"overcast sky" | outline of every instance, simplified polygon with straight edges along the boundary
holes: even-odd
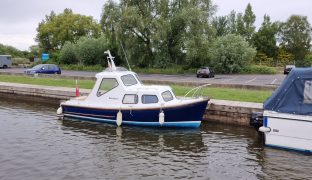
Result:
[[[72,9],[74,13],[77,13],[90,16],[99,21],[102,11],[102,7],[106,0],[55,0],[51,1],[39,0],[0,0],[0,43],[13,46],[21,50],[28,50],[29,46],[36,44],[34,40],[38,23],[52,10],[58,13],[62,12],[66,7]],[[297,14],[307,16],[310,23],[312,22],[312,0],[234,0],[213,0],[214,4],[218,5],[217,15],[228,15],[233,9],[237,12],[243,12],[249,2],[251,3],[253,10],[256,15],[256,25],[259,27],[263,19],[263,15],[266,14],[270,15],[272,21],[286,21],[291,14]]]

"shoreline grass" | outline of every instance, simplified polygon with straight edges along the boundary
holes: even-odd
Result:
[[[269,90],[254,90],[244,89],[228,88],[210,87],[206,87],[203,91],[203,96],[206,96],[212,99],[229,100],[235,101],[252,102],[262,103],[271,95],[273,91]],[[25,84],[41,85],[48,86],[64,87],[68,87],[75,88],[75,80],[73,79],[48,78],[26,76],[4,75],[0,75],[0,82],[7,82]],[[172,88],[176,96],[184,96],[192,87],[185,86],[171,85]],[[79,88],[84,89],[92,89],[93,85],[94,85],[95,81],[91,80],[79,80],[78,82]]]

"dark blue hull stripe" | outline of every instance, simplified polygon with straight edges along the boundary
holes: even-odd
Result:
[[[284,146],[275,145],[269,144],[265,144],[266,146],[279,149],[283,149],[287,150],[296,151],[307,153],[312,153],[312,150],[301,149],[299,148],[295,148]]]
[[[202,121],[187,121],[169,122],[163,122],[165,123],[161,125],[159,122],[147,122],[129,121],[122,121],[122,125],[138,126],[157,127],[178,127],[193,128],[197,128],[200,126],[201,122]],[[76,118],[82,120],[88,121],[105,123],[116,124],[116,120],[107,119],[99,118],[84,116],[69,114],[64,114],[65,117],[69,117]]]

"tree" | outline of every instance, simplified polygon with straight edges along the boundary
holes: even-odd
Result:
[[[306,55],[304,61],[304,65],[308,67],[312,67],[312,53],[310,53]]]
[[[74,14],[71,9],[65,9],[63,13],[56,15],[52,10],[50,15],[46,15],[45,19],[40,22],[37,29],[36,41],[39,42],[40,47],[47,51],[54,50],[60,50],[66,41],[73,42],[77,42],[78,39],[83,36],[92,37],[99,37],[101,32],[100,27],[95,21],[92,17],[78,14]]]
[[[288,52],[283,48],[279,48],[278,51],[277,55],[277,59],[276,66],[283,66],[287,65],[294,64],[295,59],[294,55]]]
[[[268,15],[264,15],[264,19],[262,24],[257,33],[256,32],[252,38],[253,45],[255,46],[258,52],[263,53],[268,57],[276,57],[278,48],[277,48],[276,44],[276,40],[275,36],[276,36],[278,31],[278,27],[276,23],[271,23],[270,18]]]
[[[120,59],[120,55],[118,52],[119,47],[122,40],[122,39],[117,36],[118,34],[121,30],[119,26],[118,27],[121,17],[121,8],[118,7],[118,4],[111,0],[110,0],[104,5],[103,9],[103,13],[100,22],[101,29],[109,43],[110,47],[109,48],[110,52],[115,55],[115,59]]]
[[[251,39],[253,35],[255,32],[255,28],[254,23],[256,19],[256,17],[252,10],[250,3],[249,2],[245,10],[244,14],[240,13],[237,14],[236,21],[236,33],[242,36],[251,44],[252,44]]]
[[[233,9],[230,14],[229,14],[227,18],[228,20],[228,29],[230,34],[235,34],[237,33],[236,20],[237,22],[236,17],[236,13]]]
[[[14,47],[6,45],[4,45],[0,43],[0,54],[12,55],[10,56],[15,57],[26,57],[24,52],[19,50]],[[27,53],[26,54],[27,56]]]
[[[227,16],[218,16],[220,17],[215,17],[213,20],[212,24],[214,28],[216,31],[216,36],[223,36],[229,33],[230,31],[229,25],[229,21]]]
[[[288,22],[282,23],[280,30],[281,44],[281,46],[284,48],[289,52],[294,55],[296,63],[296,65],[300,66],[303,65],[303,61],[305,56],[309,51],[311,47],[311,27],[308,21],[306,16],[293,15],[286,21]]]
[[[240,69],[246,66],[254,59],[256,52],[256,50],[249,45],[247,41],[244,40],[241,36],[237,35],[230,34],[223,37],[220,37],[216,39],[211,48],[209,51],[209,55],[212,61],[212,64],[217,72],[224,73],[235,73],[240,71]]]
[[[245,12],[243,17],[244,25],[244,30],[243,35],[250,44],[251,40],[251,39],[253,35],[255,32],[255,28],[254,23],[256,19],[256,17],[252,10],[252,8],[250,4],[249,2],[245,10]]]
[[[153,1],[133,0],[127,1],[123,0],[118,4],[110,1],[104,5],[101,22],[101,26],[105,33],[109,35],[108,39],[116,39],[117,43],[121,42],[125,48],[131,62],[136,65],[142,67],[164,67],[170,64],[180,64],[186,61],[190,64],[198,62],[200,58],[193,48],[200,49],[205,46],[203,42],[212,38],[212,29],[208,22],[211,16],[214,12],[214,7],[210,0],[203,0],[187,1],[185,0],[171,1],[166,0],[162,1]],[[120,48],[118,48],[119,55],[123,54]]]

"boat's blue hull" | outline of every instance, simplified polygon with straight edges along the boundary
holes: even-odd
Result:
[[[165,122],[161,125],[159,122],[159,114],[161,109],[139,109],[130,110],[132,109],[125,110],[121,110],[122,114],[122,125],[146,126],[157,127],[174,127],[193,128],[197,128],[200,126],[203,115],[206,109],[207,104],[208,100],[202,101],[190,104],[166,108],[162,109],[164,113],[165,117]],[[116,120],[118,109],[93,108],[63,105],[62,106],[64,116],[81,119],[81,120],[108,123],[116,124]]]

